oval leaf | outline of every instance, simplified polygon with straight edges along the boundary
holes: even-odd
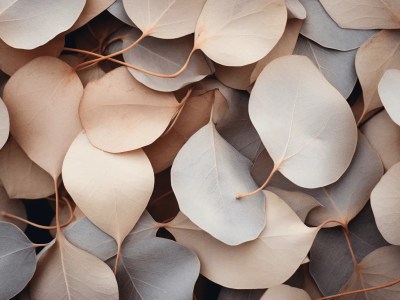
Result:
[[[6,190],[2,187],[0,187],[0,221],[9,222],[14,224],[18,226],[21,230],[25,230],[27,226],[27,224],[23,222],[16,219],[8,218],[2,215],[1,211],[6,211],[4,212],[10,213],[24,219],[28,218],[27,217],[27,215],[25,207],[23,203],[23,202],[18,199],[10,199],[6,192]]]
[[[9,114],[7,108],[4,103],[2,99],[0,97],[0,150],[5,144],[9,136],[10,127],[10,123]]]
[[[264,195],[260,193],[244,201],[237,200],[235,196],[238,191],[250,192],[255,189],[256,185],[250,174],[251,162],[243,156],[219,135],[213,123],[209,122],[192,136],[181,149],[176,157],[171,170],[171,183],[179,204],[180,210],[185,214],[198,226],[219,240],[229,245],[237,245],[257,238],[265,224],[265,200]]]
[[[55,179],[61,172],[62,162],[70,144],[81,130],[81,126],[78,113],[79,102],[83,92],[83,87],[79,78],[70,66],[57,58],[44,56],[34,59],[16,72],[7,83],[4,90],[4,100],[9,110],[11,123],[11,132],[14,138],[29,157]]]
[[[323,186],[334,182],[342,175],[349,165],[355,151],[357,142],[357,128],[351,110],[346,101],[337,90],[330,85],[308,58],[301,56],[287,56],[276,59],[267,66],[260,75],[255,84],[250,97],[249,110],[251,119],[276,167],[283,175],[296,184],[303,187],[312,188]]]
[[[98,80],[90,83],[86,86],[81,102],[80,109],[80,116],[84,127],[91,143],[95,146],[103,150],[114,153],[128,151],[140,148],[151,143],[159,137],[167,127],[173,117],[179,108],[179,104],[172,93],[162,93],[149,89],[134,79],[126,67],[120,67],[108,73]]]
[[[281,284],[283,285],[276,286],[268,289],[265,293],[261,298],[260,300],[289,300],[293,299],[300,300],[311,300],[310,296],[303,290],[298,288],[290,287],[292,286]]]
[[[400,70],[390,69],[385,72],[378,86],[379,95],[385,108],[393,121],[400,125],[400,88],[399,90],[400,82]]]

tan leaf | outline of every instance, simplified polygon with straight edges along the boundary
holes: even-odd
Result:
[[[154,175],[150,162],[142,149],[119,154],[111,154],[98,149],[90,144],[85,133],[80,133],[72,144],[65,158],[62,173],[65,186],[75,202],[86,216],[99,228],[116,239],[119,245],[134,226],[145,209],[154,187]]]
[[[30,284],[30,295],[32,300],[75,299],[118,299],[118,286],[114,274],[106,264],[96,257],[74,246],[59,233],[56,240],[39,259],[36,272]],[[51,282],[51,288],[49,288],[49,282]]]
[[[236,1],[226,0],[208,0],[204,6],[197,23],[195,31],[195,44],[194,49],[201,49],[206,55],[219,64],[230,66],[241,66],[255,62],[269,53],[279,40],[283,34],[287,18],[287,13],[285,4],[283,0],[255,0],[251,1],[241,0]]]
[[[0,99],[0,150],[5,144],[9,136],[10,127],[10,123],[9,114],[6,106],[1,98]]]
[[[258,78],[251,93],[249,107],[250,117],[274,163],[277,170],[294,183],[300,186],[308,188],[315,188],[335,182],[345,171],[349,165],[356,149],[357,139],[357,129],[352,112],[346,101],[337,90],[330,85],[309,59],[303,56],[285,56],[275,60],[266,67]]]
[[[396,0],[319,0],[329,14],[338,24],[341,28],[364,29],[391,29],[400,28],[400,3]]]
[[[195,225],[181,213],[170,223],[166,227],[174,236],[179,243],[193,250],[199,258],[201,263],[201,274],[213,281],[226,287],[242,289],[268,288],[283,283],[296,271],[305,258],[319,229],[306,227],[297,216],[282,199],[268,191],[264,191],[267,199],[266,204],[266,227],[256,240],[237,246],[229,246],[213,238]]]
[[[400,70],[394,69],[390,69],[385,72],[378,86],[379,95],[384,106],[389,115],[393,121],[400,125]]]
[[[9,199],[9,197],[6,192],[6,190],[2,187],[0,187],[0,211],[4,211],[25,219],[27,218],[27,215],[26,210],[24,205],[21,200],[15,199]],[[12,223],[16,225],[23,231],[25,230],[27,226],[26,223],[22,222],[18,220],[12,219],[5,217],[0,213],[0,222],[8,222]]]
[[[301,289],[282,284],[282,285],[275,286],[271,288],[269,288],[261,298],[260,300],[311,300],[310,296],[307,293],[307,292]]]
[[[0,5],[0,38],[6,43],[13,48],[32,49],[40,46],[46,43],[60,33],[71,27],[78,18],[84,7],[86,0],[60,0],[56,1],[50,0],[42,0],[32,5],[32,1],[28,0],[4,0]]]
[[[302,20],[306,18],[306,11],[304,7],[300,1],[298,0],[285,0],[288,12],[288,18],[293,18],[300,19]]]
[[[126,67],[120,67],[108,73],[98,80],[90,83],[86,86],[81,102],[80,109],[80,114],[81,120],[90,141],[95,146],[106,151],[116,153],[137,149],[152,143],[162,134],[178,110],[179,104],[172,93],[163,93],[151,90],[135,80]]]
[[[54,183],[50,175],[41,168],[29,158],[12,137],[11,136],[6,145],[0,151],[0,180],[10,198],[38,199],[50,196],[50,195],[54,194]]]
[[[102,12],[104,11],[116,1],[117,0],[86,0],[86,3],[79,17],[72,27],[67,31],[69,32],[73,31],[89,22],[91,20]]]
[[[57,58],[49,57],[40,57],[33,60],[17,71],[6,84],[4,91],[4,100],[9,110],[11,123],[11,133],[20,146],[31,159],[56,179],[61,172],[62,161],[72,141],[81,130],[81,126],[78,113],[79,102],[83,92],[83,87],[78,77],[71,67]]]

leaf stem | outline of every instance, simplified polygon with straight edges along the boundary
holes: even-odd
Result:
[[[120,259],[121,249],[121,244],[123,244],[119,241],[118,240],[117,250],[116,259],[114,267],[114,272],[115,276],[117,274],[118,264]]]
[[[32,243],[32,246],[36,248],[37,247],[47,247],[45,246],[49,245],[49,243],[41,244]]]
[[[346,240],[350,253],[354,266],[355,271],[358,267],[358,262],[351,244],[349,232],[348,226],[349,225],[345,224],[342,227]]]
[[[236,195],[236,199],[239,199],[255,195],[257,193],[263,190],[267,185],[272,178],[274,174],[278,171],[280,164],[275,164],[271,172],[266,180],[259,188],[252,192],[245,194],[238,194]]]
[[[192,92],[192,89],[189,89],[186,94],[185,96],[180,103],[178,107],[178,109],[174,117],[174,119],[173,121],[167,129],[162,135],[163,136],[164,136],[170,132],[170,131],[176,123],[184,108]]]
[[[400,278],[395,280],[394,280],[378,286],[362,289],[346,292],[340,293],[333,295],[320,298],[316,299],[319,300],[326,300],[344,296],[356,294],[365,292],[364,293],[368,292],[385,288],[390,287],[396,284],[400,283]]]

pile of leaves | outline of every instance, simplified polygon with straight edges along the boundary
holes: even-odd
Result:
[[[0,212],[0,299],[137,299],[149,300],[252,299],[274,300],[345,299],[391,300],[400,298],[400,4],[397,0],[70,0],[2,0],[0,4]],[[31,209],[40,201],[48,203],[54,211],[50,225],[43,212],[33,223]],[[53,236],[49,243],[37,243],[36,236],[23,234],[28,225]]]

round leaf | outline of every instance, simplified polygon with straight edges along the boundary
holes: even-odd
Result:
[[[5,190],[3,187],[0,187],[0,211],[5,211],[5,212],[13,214],[21,218],[27,219],[27,215],[25,207],[23,203],[18,199],[10,199]],[[5,217],[0,214],[0,221],[9,222],[14,224],[18,226],[21,230],[25,230],[27,226],[27,224],[23,222],[16,219],[13,219]]]
[[[4,103],[2,99],[0,97],[0,149],[2,148],[7,141],[9,135],[10,127],[10,121],[8,112],[7,108]]]
[[[400,82],[400,70],[390,69],[385,72],[378,86],[379,95],[384,106],[393,121],[400,125],[400,88],[399,90]]]
[[[277,286],[270,288],[269,288],[261,298],[260,300],[288,300],[292,299],[301,300],[311,300],[310,296],[304,290],[297,288],[292,287],[288,285],[282,285],[284,284]]]

